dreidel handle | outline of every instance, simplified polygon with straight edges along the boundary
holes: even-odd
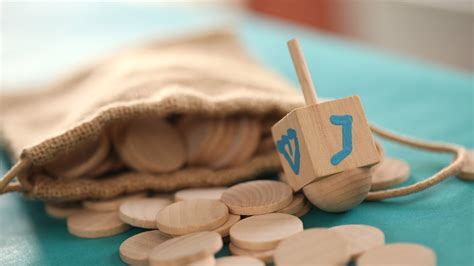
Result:
[[[291,56],[298,78],[300,85],[301,85],[306,104],[306,105],[310,105],[317,104],[318,102],[316,91],[304,57],[303,52],[300,46],[298,39],[292,39],[287,43]]]

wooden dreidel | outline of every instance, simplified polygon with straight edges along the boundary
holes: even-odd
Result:
[[[371,178],[370,167],[380,161],[379,157],[362,105],[358,96],[352,96],[340,99],[322,102],[318,102],[315,90],[301,50],[298,41],[293,39],[288,42],[289,49],[306,102],[306,106],[294,109],[272,127],[272,133],[288,183],[295,192],[303,189],[305,196],[317,207],[328,212],[339,212],[348,210],[362,202],[369,192]]]

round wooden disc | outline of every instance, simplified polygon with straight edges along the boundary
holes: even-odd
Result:
[[[312,206],[310,202],[306,202],[305,204],[300,210],[293,214],[294,216],[301,217],[305,215],[310,211]]]
[[[273,258],[275,250],[255,251],[248,250],[239,248],[232,243],[229,243],[229,250],[233,255],[254,257],[261,260],[267,263],[269,263],[273,262]]]
[[[173,235],[182,235],[200,231],[213,230],[224,224],[228,220],[229,214],[228,209],[225,204],[217,200],[199,199],[195,199],[193,200],[187,200],[176,202],[162,209],[157,216],[157,226],[159,230],[165,233]]]
[[[244,138],[244,143],[240,146],[241,150],[238,152],[236,157],[232,161],[229,165],[239,165],[243,163],[248,161],[256,151],[260,143],[261,131],[260,121],[254,119],[250,119],[248,126],[247,134]]]
[[[223,244],[222,240],[219,234],[215,232],[199,232],[190,234],[174,238],[167,241],[154,248],[150,253],[149,260],[150,265],[155,266],[162,266],[185,265],[205,258],[216,253],[222,248]]]
[[[291,188],[286,184],[282,182],[269,180],[259,180],[255,181],[250,181],[233,186],[227,189],[222,195],[221,199],[229,208],[232,213],[242,215],[255,215],[273,212],[288,206],[293,201],[293,193]]]
[[[401,183],[408,179],[410,172],[410,168],[408,164],[404,161],[397,159],[385,157],[381,163],[375,166],[372,170],[371,191],[373,191],[385,189]]]
[[[236,246],[248,250],[254,250],[256,251],[274,249],[283,240],[299,232],[303,231],[303,224],[301,220],[295,216],[283,213],[271,213],[269,214],[259,215],[246,218],[235,224],[230,230],[230,236],[231,242]]]
[[[199,163],[204,165],[208,164],[213,156],[216,150],[218,150],[222,142],[226,141],[227,137],[226,134],[227,128],[226,130],[227,122],[223,119],[213,119],[214,126],[212,131],[210,132],[212,136],[210,138],[207,142],[199,156]]]
[[[364,252],[376,247],[384,244],[385,240],[384,233],[379,229],[375,227],[367,225],[351,224],[353,225],[346,225],[336,226],[329,229],[329,230],[334,231],[342,235],[349,243],[349,248],[352,260],[360,255]]]
[[[405,265],[428,266],[436,266],[436,254],[429,248],[418,244],[406,243],[397,243],[395,244],[389,244],[377,247],[367,251],[358,258],[356,262],[358,266],[379,265]]]
[[[50,216],[55,218],[59,218],[61,219],[66,218],[70,216],[83,210],[82,206],[79,204],[61,206],[52,204],[48,202],[45,206],[46,213]]]
[[[96,238],[110,236],[118,234],[123,232],[129,229],[129,226],[120,220],[117,212],[101,212],[91,211],[85,210],[72,215],[67,218],[67,223],[68,231],[72,234],[79,237],[88,238]]]
[[[207,143],[212,140],[213,133],[212,133],[216,126],[215,120],[202,117],[187,117],[182,119],[178,125],[185,138],[187,149],[187,153],[186,155],[188,163],[192,165],[194,164],[198,164],[200,160],[200,155],[206,148]]]
[[[108,154],[110,149],[110,144],[106,134],[102,134],[96,141],[89,142],[76,148],[72,151],[57,158],[53,161],[45,165],[44,167],[48,172],[57,177],[66,178],[77,178],[85,175],[90,172],[102,162],[104,161]]]
[[[304,195],[302,193],[298,193],[293,196],[293,201],[287,206],[277,211],[277,212],[281,213],[294,214],[301,210],[304,206],[306,202]]]
[[[171,125],[162,120],[156,119],[139,119],[131,122],[125,129],[123,137],[119,143],[118,152],[120,156],[127,165],[139,171],[155,173],[160,173],[173,171],[181,167],[186,162],[186,153],[185,144],[179,132]]]
[[[137,227],[143,228],[152,229],[156,228],[156,218],[159,211],[173,202],[166,198],[143,198],[141,199],[137,199],[129,200],[120,205],[119,212],[120,219],[124,222],[130,225]]]
[[[281,266],[304,265],[346,265],[350,259],[349,244],[343,237],[336,232],[320,228],[314,228],[303,231],[282,241],[275,250],[274,259],[276,265]]]
[[[207,164],[212,167],[213,163],[218,160],[228,152],[234,140],[236,133],[238,129],[238,124],[236,120],[231,118],[225,120],[225,130],[222,138],[218,146],[214,149],[212,154],[207,158]]]
[[[97,177],[111,172],[123,169],[125,166],[122,161],[118,158],[112,153],[113,154],[109,154],[109,156],[95,168],[90,172],[89,171],[89,175],[93,177]]]
[[[156,247],[162,243],[172,238],[172,237],[161,232],[157,230],[153,230],[140,233],[129,238],[124,241],[120,246],[119,251],[121,259],[126,263],[130,265],[148,265],[148,257],[152,249]]]
[[[176,202],[177,201],[187,200],[198,199],[205,199],[220,200],[222,193],[228,188],[224,187],[211,187],[207,188],[194,188],[184,189],[176,192],[174,196]]]
[[[113,211],[118,210],[121,204],[126,201],[133,199],[143,198],[146,197],[146,193],[135,193],[137,194],[132,194],[121,196],[114,198],[106,200],[92,200],[84,201],[83,203],[85,208],[90,210],[99,211]]]
[[[241,220],[241,219],[240,215],[230,214],[229,213],[229,217],[227,221],[222,225],[216,229],[212,231],[214,231],[218,233],[223,237],[227,237],[229,234],[230,228],[236,223]]]
[[[456,175],[460,178],[465,180],[472,181],[474,180],[474,150],[467,150],[465,159],[464,160],[464,164],[460,172]]]
[[[216,262],[216,266],[265,266],[264,262],[256,258],[248,256],[225,256],[227,257],[222,257],[217,259]]]
[[[362,168],[356,168],[322,178],[307,185],[303,189],[304,194],[306,197],[312,204],[321,209],[328,212],[341,212],[346,211],[360,204],[367,196],[371,186],[371,171],[369,167],[364,167]]]
[[[198,260],[188,264],[185,265],[187,266],[215,266],[216,262],[216,260],[214,256],[212,255],[210,255],[206,257],[206,258]]]

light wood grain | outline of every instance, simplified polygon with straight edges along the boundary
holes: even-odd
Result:
[[[300,159],[300,171],[296,175],[281,152],[279,154],[285,174],[290,185],[294,191],[298,191],[304,186],[316,180],[321,179],[329,175],[360,167],[370,166],[378,163],[380,159],[369,127],[359,97],[354,96],[295,109],[272,127],[272,133],[275,143],[287,133],[288,128],[293,128],[296,132],[299,143]],[[352,139],[353,147],[351,153],[342,161],[336,165],[332,165],[331,161],[331,157],[342,149],[342,131],[341,126],[333,125],[330,121],[331,115],[351,115],[353,120],[352,125]]]
[[[311,203],[322,210],[330,212],[341,212],[346,211],[358,205],[367,197],[371,184],[371,171],[369,167],[365,167],[345,171],[340,173],[329,176],[306,185],[303,189],[304,194]]]
[[[179,132],[173,126],[162,120],[158,119],[138,119],[132,121],[125,129],[123,135],[116,148],[123,161],[129,166],[139,171],[155,173],[160,173],[173,171],[183,166],[186,160],[186,152],[184,140]]]
[[[410,172],[410,166],[405,161],[393,158],[385,157],[382,162],[378,164],[372,168],[371,191],[375,191],[384,189],[389,188],[396,185],[401,183],[408,179]]]
[[[110,149],[110,143],[105,133],[103,134],[95,141],[86,143],[65,154],[60,156],[53,161],[45,165],[44,168],[55,177],[64,178],[78,178],[85,175],[90,172],[106,159]]]
[[[207,187],[202,188],[191,188],[185,189],[178,191],[174,194],[174,197],[175,201],[189,200],[196,199],[205,199],[220,200],[222,193],[228,188],[224,187]]]
[[[223,193],[221,199],[229,208],[232,213],[242,215],[255,215],[273,212],[283,208],[290,204],[293,198],[293,194],[291,188],[286,184],[282,182],[269,180],[259,180],[255,181],[251,181],[232,186]]]
[[[312,206],[310,202],[306,202],[304,206],[299,210],[295,213],[293,215],[297,217],[301,217],[305,215],[311,211]]]
[[[303,231],[303,224],[300,219],[292,215],[281,213],[269,213],[271,214],[266,214],[249,217],[238,222],[230,230],[230,235],[231,243],[240,248],[257,251],[273,249],[283,240],[299,232]]]
[[[293,196],[293,201],[287,206],[277,211],[277,212],[282,213],[290,214],[294,214],[301,210],[304,206],[306,202],[306,200],[303,194],[302,193],[298,193]]]
[[[317,228],[313,228],[299,233],[288,238],[282,241],[275,250],[274,261],[276,266],[310,265],[345,265],[350,261],[349,244],[345,239],[337,233],[327,229]]]
[[[217,259],[216,262],[216,266],[265,266],[264,262],[256,258],[248,256],[225,256],[227,257],[222,257]]]
[[[297,39],[293,39],[287,42],[290,53],[298,78],[300,84],[303,92],[306,103],[306,105],[312,105],[318,103],[316,92],[308,67],[298,40]]]
[[[229,232],[231,227],[236,223],[241,220],[241,215],[229,214],[229,217],[227,221],[222,225],[213,231],[217,232],[218,233],[223,237],[225,237],[229,236]]]
[[[214,255],[210,255],[206,257],[206,258],[186,264],[186,266],[215,266],[216,262]]]
[[[66,218],[83,210],[83,209],[82,205],[78,204],[67,206],[60,206],[49,203],[45,204],[45,210],[48,215],[52,217],[61,219]]]
[[[199,232],[197,233],[189,234],[171,239],[159,245],[150,252],[149,260],[150,266],[179,266],[184,265],[207,258],[208,256],[213,255],[221,249],[223,245],[221,237],[217,232]]]
[[[106,200],[88,200],[83,202],[84,207],[87,209],[97,211],[114,211],[119,209],[120,205],[126,201],[134,199],[137,199],[146,197],[146,193],[137,193],[133,194],[125,195],[110,199]]]
[[[159,230],[165,233],[173,235],[181,235],[188,234],[200,231],[211,231],[221,226],[228,220],[229,214],[228,209],[225,204],[217,200],[199,199],[192,200],[187,200],[176,202],[162,209],[157,216],[157,226]]]
[[[100,212],[85,210],[72,215],[67,218],[67,223],[68,231],[72,234],[79,237],[88,238],[96,238],[110,236],[118,234],[123,232],[129,229],[129,226],[120,220],[117,212]]]
[[[395,244],[388,244],[374,248],[364,253],[356,260],[357,266],[382,265],[405,265],[428,266],[436,266],[436,254],[429,248],[418,244],[406,243],[397,243]]]
[[[348,241],[350,253],[353,260],[359,256],[363,253],[369,250],[382,245],[385,243],[385,237],[383,232],[379,229],[375,227],[367,225],[355,224],[347,225],[336,226],[329,229],[329,230],[334,231],[340,234]]]
[[[130,265],[144,266],[148,265],[148,257],[152,249],[156,247],[162,243],[172,238],[172,237],[161,232],[157,230],[153,230],[140,233],[129,238],[124,241],[120,246],[119,251],[121,259],[126,263]]]
[[[460,178],[465,180],[472,181],[474,180],[474,150],[467,150],[466,155],[463,166],[461,169],[461,171],[456,175]]]
[[[137,227],[151,229],[157,228],[156,222],[156,218],[160,210],[172,203],[172,201],[166,198],[160,198],[157,197],[153,198],[149,198],[135,199],[129,200],[121,204],[119,210],[119,215],[121,220],[126,223],[132,226]]]
[[[229,243],[229,251],[234,255],[243,256],[247,256],[256,258],[265,262],[265,263],[269,263],[273,262],[273,256],[275,251],[274,249],[270,250],[260,251],[255,251],[243,249],[238,247],[231,243]]]

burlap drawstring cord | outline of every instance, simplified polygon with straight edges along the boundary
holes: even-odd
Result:
[[[383,190],[384,191],[370,192],[366,200],[369,201],[374,201],[403,196],[418,192],[437,184],[450,176],[458,173],[461,169],[466,152],[464,148],[460,146],[451,144],[432,143],[424,141],[411,139],[406,137],[397,135],[380,128],[371,125],[372,132],[381,137],[401,144],[434,152],[445,152],[454,154],[456,159],[447,166],[435,174],[423,180],[411,185],[399,188]],[[2,178],[0,181],[0,194],[16,191],[23,191],[23,188],[18,181],[10,183],[20,172],[25,170],[32,165],[27,158],[21,158]]]

